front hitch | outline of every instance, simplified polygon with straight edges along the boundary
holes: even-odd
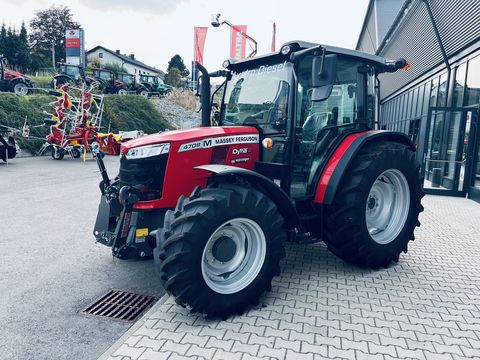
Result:
[[[91,143],[92,153],[95,158],[101,174],[103,180],[103,184],[105,189],[110,186],[110,180],[107,173],[105,165],[103,161],[104,154],[100,151],[100,143],[96,142]]]

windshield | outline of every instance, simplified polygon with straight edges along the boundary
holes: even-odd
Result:
[[[154,84],[155,82],[155,78],[153,76],[141,75],[141,77],[140,78],[142,82],[145,82],[150,84]]]
[[[75,78],[80,76],[80,70],[78,67],[74,66],[70,66],[64,65],[63,68],[63,72],[66,74],[71,76]]]
[[[222,121],[224,125],[258,125],[267,133],[285,131],[288,99],[290,88],[290,81],[293,67],[291,63],[282,63],[266,65],[250,69],[237,73],[233,73],[231,80],[227,84],[224,100],[225,108]]]
[[[129,75],[123,74],[121,76],[120,74],[119,80],[123,81],[125,84],[129,85],[133,83],[133,75]]]
[[[112,73],[104,71],[98,71],[98,70],[94,73],[96,77],[101,79],[104,80],[111,81],[112,79]]]

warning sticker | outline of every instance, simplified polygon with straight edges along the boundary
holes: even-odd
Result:
[[[218,146],[229,145],[234,144],[257,143],[259,142],[259,134],[253,134],[251,135],[239,135],[219,137],[209,138],[204,139],[193,142],[187,143],[181,145],[178,152],[183,152],[192,150],[208,148]]]
[[[148,228],[139,228],[141,229],[136,229],[136,237],[144,237],[148,236],[149,232],[148,234]]]

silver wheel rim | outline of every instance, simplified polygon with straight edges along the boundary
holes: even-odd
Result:
[[[28,89],[26,85],[22,83],[16,83],[14,87],[14,93],[17,95],[23,96],[27,94],[28,90]]]
[[[141,91],[140,95],[144,97],[148,97],[148,92],[146,91]]]
[[[245,218],[236,218],[226,222],[217,228],[206,243],[202,256],[201,269],[203,278],[207,285],[214,291],[221,294],[230,294],[239,292],[253,282],[259,273],[264,263],[266,254],[266,241],[264,233],[260,226],[255,221]]]
[[[367,228],[372,239],[377,243],[383,245],[388,244],[395,240],[402,230],[407,220],[410,206],[410,192],[408,182],[403,173],[396,169],[390,169],[385,171],[377,177],[371,188],[367,199],[366,210],[366,220]]]
[[[118,92],[118,94],[122,95],[126,95],[127,93],[127,91],[123,89],[120,89]]]

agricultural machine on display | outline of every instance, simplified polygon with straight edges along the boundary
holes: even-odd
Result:
[[[8,163],[8,159],[13,159],[17,154],[17,148],[14,137],[10,135],[8,135],[5,131],[2,135],[2,128],[0,125],[0,159],[3,161]]]
[[[76,65],[61,63],[59,65],[60,72],[54,76],[49,85],[53,88],[58,88],[66,84],[70,84],[80,86],[84,82],[87,86],[91,86],[95,81],[94,79],[86,75],[83,67]]]
[[[262,293],[270,290],[272,277],[280,274],[280,261],[285,255],[284,242],[308,243],[323,240],[330,251],[347,262],[376,270],[398,261],[401,253],[407,251],[409,241],[413,240],[423,197],[420,168],[415,159],[415,147],[404,133],[376,130],[380,82],[376,75],[406,68],[406,60],[391,61],[380,57],[356,51],[304,42],[289,42],[279,52],[241,61],[224,63],[225,70],[209,73],[200,63],[201,81],[202,127],[154,134],[121,144],[120,172],[115,178],[108,178],[98,144],[93,148],[102,176],[100,187],[102,193],[94,234],[97,241],[111,248],[114,257],[125,259],[153,255],[164,289],[175,297],[178,304],[190,307],[192,311],[223,318],[242,312],[252,304],[257,304]],[[217,126],[211,126],[211,105],[210,82],[211,77],[225,77],[225,88]]]
[[[93,69],[93,78],[98,82],[101,93],[106,94],[120,94],[124,95],[128,93],[128,87],[125,83],[121,81],[116,79],[114,72],[104,69]]]
[[[171,92],[173,88],[172,86],[166,84],[155,75],[142,74],[140,77],[140,83],[147,88],[149,92],[148,96],[156,96],[165,95]]]
[[[74,158],[79,158],[89,150],[92,142],[100,144],[102,151],[106,152],[110,155],[119,155],[121,137],[119,134],[107,133],[99,133],[103,111],[103,95],[99,95],[93,94],[91,88],[87,89],[84,85],[80,88],[76,88],[68,84],[59,86],[55,101],[52,103],[53,111],[48,119],[44,119],[44,123],[50,126],[50,132],[43,147],[38,151],[41,153],[51,146],[52,150],[52,158],[56,160],[60,160],[64,158],[65,154],[69,154]]]
[[[117,80],[121,82],[127,86],[127,92],[137,94],[146,97],[148,97],[149,90],[142,84],[136,82],[136,78],[135,75],[127,73],[116,73],[116,80]]]
[[[23,96],[28,94],[31,88],[35,87],[34,86],[33,82],[25,75],[15,71],[6,68],[6,59],[0,54],[0,91],[8,92],[12,92],[19,96]]]

